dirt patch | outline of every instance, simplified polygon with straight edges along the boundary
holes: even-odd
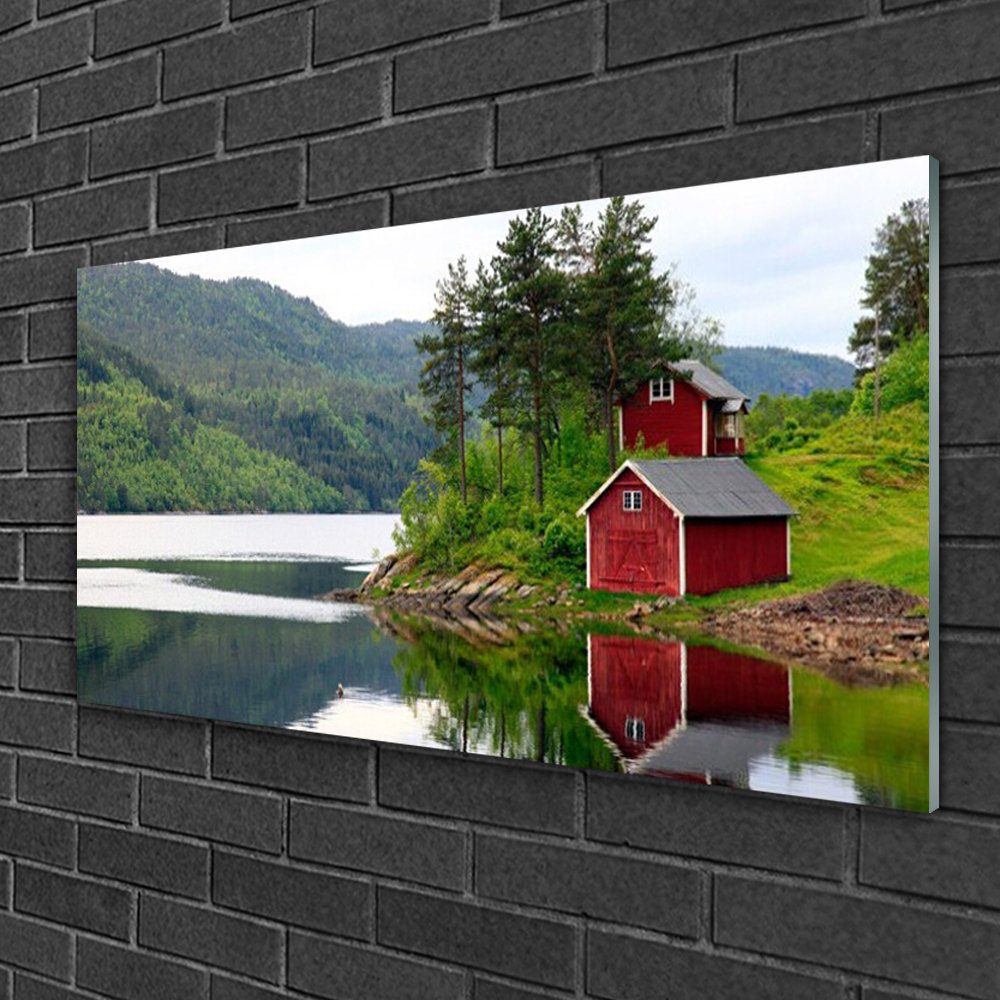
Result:
[[[698,628],[737,644],[757,647],[783,660],[816,666],[846,682],[876,683],[927,678],[919,663],[929,658],[929,636],[926,601],[902,590],[866,582],[846,581],[817,592],[765,602],[710,617],[700,622]]]

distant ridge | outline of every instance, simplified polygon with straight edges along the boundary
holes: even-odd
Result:
[[[715,357],[715,364],[725,378],[751,398],[751,406],[762,394],[806,396],[816,390],[852,388],[855,370],[851,363],[831,355],[815,354],[777,347],[726,347]]]

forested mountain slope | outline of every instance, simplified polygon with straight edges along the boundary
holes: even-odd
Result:
[[[763,393],[773,396],[782,394],[804,396],[821,389],[844,389],[853,387],[854,365],[836,356],[814,354],[776,347],[726,347],[715,357],[715,364],[726,379],[750,397],[752,406]]]

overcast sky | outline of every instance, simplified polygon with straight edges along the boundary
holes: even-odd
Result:
[[[675,274],[695,287],[698,310],[723,322],[725,345],[772,345],[848,357],[846,343],[860,308],[865,263],[878,226],[907,199],[928,196],[928,161],[926,156],[885,162],[637,195],[649,214],[658,215],[652,246],[662,270],[675,263]],[[181,274],[198,274],[208,278],[257,277],[319,304],[331,317],[350,324],[396,318],[425,320],[432,314],[435,282],[462,253],[470,260],[470,272],[478,260],[491,258],[513,212],[488,215],[157,259],[156,264]],[[588,214],[596,217],[604,201],[584,202]]]

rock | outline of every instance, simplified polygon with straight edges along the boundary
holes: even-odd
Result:
[[[398,558],[395,553],[390,553],[381,560],[374,569],[370,571],[361,584],[359,590],[363,593],[367,593],[371,591],[375,585],[382,581],[393,567],[397,564]]]

